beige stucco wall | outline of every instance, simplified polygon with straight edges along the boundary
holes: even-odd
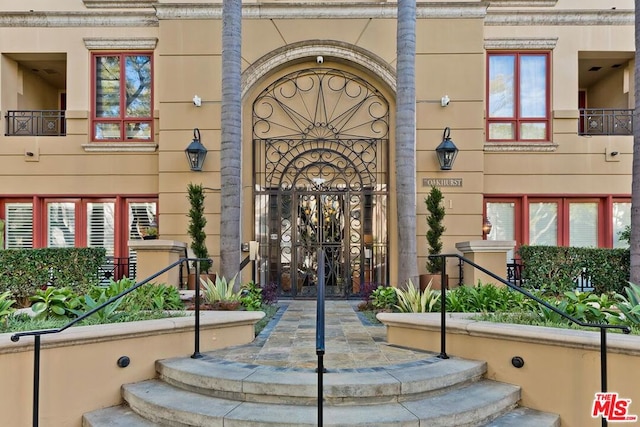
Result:
[[[447,317],[446,354],[451,357],[456,357],[487,361],[487,378],[521,386],[522,390],[521,405],[535,409],[560,414],[562,427],[595,427],[601,425],[601,420],[590,417],[595,393],[600,391],[600,373],[599,332],[581,331],[475,321],[454,314]],[[640,356],[640,337],[609,333],[607,338],[608,348],[608,391],[618,392],[620,397],[633,400],[630,408],[631,414],[640,415],[640,392],[637,387],[640,376],[638,370],[631,367],[636,365]],[[410,314],[382,313],[377,316],[387,327],[387,341],[393,344],[432,351],[440,353],[440,314]],[[514,367],[510,361],[516,356],[523,357],[525,364],[519,369]]]
[[[194,317],[188,317],[104,325],[75,327],[55,335],[45,335],[41,340],[41,344],[39,425],[50,427],[80,427],[82,414],[93,410],[120,404],[122,400],[120,390],[122,384],[137,382],[156,377],[155,361],[159,359],[191,356],[194,351]],[[3,415],[2,426],[31,426],[32,413],[33,367],[33,338],[23,338],[17,343],[11,343],[9,333],[0,334],[0,376],[4,385],[0,394],[0,410]],[[250,343],[254,338],[254,324],[265,314],[261,312],[218,312],[201,312],[200,352],[205,352],[229,346]],[[117,361],[122,356],[130,357],[130,365],[125,368],[117,367]]]
[[[456,242],[481,238],[483,195],[534,194],[628,195],[630,191],[631,137],[578,137],[577,130],[578,52],[634,51],[633,25],[623,21],[633,6],[632,0],[620,0],[613,11],[598,0],[560,0],[552,6],[532,7],[536,2],[511,2],[503,0],[484,3],[477,1],[431,1],[420,3],[416,31],[416,192],[418,268],[424,273],[426,242],[425,178],[461,178],[463,187],[443,187],[446,209],[444,251],[452,251]],[[214,265],[219,265],[221,34],[220,2],[162,0],[153,7],[147,0],[138,0],[139,8],[105,9],[108,2],[65,0],[47,6],[49,23],[22,14],[15,18],[26,26],[10,25],[11,11],[44,10],[41,2],[31,1],[16,6],[14,1],[0,0],[0,8],[8,13],[0,28],[0,53],[65,53],[67,58],[67,137],[1,137],[0,164],[0,195],[159,195],[160,238],[188,242],[186,185],[191,181],[206,185],[207,244],[214,259]],[[311,1],[289,9],[285,3],[259,4],[246,2],[242,44],[243,72],[243,191],[242,242],[252,239],[253,223],[251,176],[251,104],[260,88],[292,69],[315,66],[316,46],[339,45],[342,53],[326,54],[324,66],[339,66],[357,73],[381,88],[394,106],[393,74],[395,66],[396,17],[393,3],[329,3],[321,8]],[[558,39],[552,54],[552,144],[546,152],[530,146],[498,147],[485,143],[485,42],[497,39],[524,41],[537,38]],[[113,147],[108,151],[88,151],[97,147],[89,143],[91,63],[84,38],[115,40],[157,39],[154,68],[155,143],[141,147]],[[18,69],[4,56],[0,68],[0,111],[17,107]],[[452,171],[439,172],[434,150],[442,139],[444,127],[451,127],[451,138],[461,150]],[[197,127],[209,152],[202,173],[190,172],[185,162],[184,149],[191,140]],[[394,192],[389,206],[391,257],[397,253]],[[394,189],[394,135],[391,131],[389,182]],[[301,44],[310,50],[287,61],[287,49]],[[621,152],[615,161],[606,161],[605,150]],[[364,63],[364,58],[387,69],[388,75]],[[195,107],[191,101],[196,94],[203,99],[202,107]],[[439,106],[444,94],[452,99],[448,107]],[[535,24],[524,25],[525,18],[513,23],[522,13]],[[76,20],[66,20],[63,11],[73,12]],[[274,64],[261,71],[255,71],[259,64]],[[92,18],[91,14],[106,14],[107,18]],[[25,151],[35,152],[35,157],[25,157]],[[137,14],[141,19],[126,20]]]

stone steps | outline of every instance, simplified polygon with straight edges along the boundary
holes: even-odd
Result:
[[[158,361],[156,365],[159,375],[158,379],[123,386],[123,395],[126,405],[86,413],[82,422],[84,427],[211,426],[237,427],[288,426],[317,426],[317,374],[308,370],[244,364],[206,357],[198,360],[187,358]],[[454,359],[427,358],[419,361],[376,368],[336,370],[323,375],[323,426],[437,426],[548,427],[560,425],[558,416],[516,407],[520,397],[520,387],[482,379],[487,366],[482,362]]]

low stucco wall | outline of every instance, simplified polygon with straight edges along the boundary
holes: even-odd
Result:
[[[80,427],[82,414],[99,408],[117,405],[122,402],[120,388],[122,384],[136,382],[156,377],[154,362],[159,359],[190,356],[194,351],[194,316],[94,326],[75,327],[55,335],[42,336],[40,375],[40,425],[48,427]],[[23,338],[17,343],[10,342],[10,334],[0,334],[0,376],[3,386],[0,395],[0,412],[2,416],[2,426],[32,426],[33,360],[33,337]],[[200,351],[205,352],[229,346],[250,343],[254,338],[254,324],[265,315],[261,312],[237,312],[207,311],[201,313]],[[117,360],[122,356],[128,356],[132,362],[125,368],[117,367]]]
[[[522,406],[560,414],[562,427],[596,427],[601,425],[601,420],[592,418],[591,413],[595,393],[600,391],[600,332],[595,332],[476,321],[464,316],[449,313],[447,317],[446,352],[449,356],[487,361],[488,367],[487,378],[522,386]],[[631,399],[630,414],[640,415],[640,371],[637,367],[640,362],[640,337],[613,333],[607,333],[608,361],[608,391],[619,392],[620,398]],[[387,339],[390,344],[440,352],[440,313],[416,314],[382,313],[377,316],[387,327]],[[523,357],[525,363],[522,368],[515,368],[510,361],[515,356]]]

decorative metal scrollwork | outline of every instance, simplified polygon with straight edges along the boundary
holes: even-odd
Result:
[[[324,252],[325,284],[327,295],[342,296],[355,294],[371,282],[385,283],[387,243],[386,236],[387,156],[389,132],[389,104],[382,94],[364,79],[348,72],[336,69],[319,68],[294,72],[278,79],[262,91],[253,103],[253,137],[257,238],[261,243],[265,263],[263,280],[278,280],[281,293],[297,296],[313,296],[317,287],[318,251]]]

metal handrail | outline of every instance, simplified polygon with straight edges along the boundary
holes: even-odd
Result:
[[[30,336],[34,336],[34,363],[33,396],[32,423],[33,427],[38,427],[39,419],[39,388],[40,364],[41,336],[59,333],[63,331],[103,309],[107,306],[139,288],[159,276],[185,262],[195,261],[196,278],[198,275],[200,263],[204,261],[211,261],[211,259],[195,258],[180,258],[180,259],[161,270],[115,296],[71,321],[65,325],[59,328],[20,332],[13,334],[10,338],[12,342],[18,342],[21,337]],[[199,337],[200,333],[199,322],[199,293],[199,286],[196,286],[195,329],[195,335],[194,354],[190,357],[195,358],[202,357],[199,352]]]
[[[628,334],[632,331],[628,326],[590,323],[581,321],[534,295],[528,291],[502,278],[490,271],[468,259],[458,254],[438,254],[434,255],[429,255],[429,258],[442,258],[442,283],[445,283],[446,271],[446,258],[457,258],[512,289],[524,295],[556,313],[575,324],[583,327],[596,328],[600,329],[601,387],[601,393],[607,392],[607,366],[606,333],[606,329],[620,329],[624,334]],[[442,286],[441,303],[441,351],[438,357],[447,359],[446,348],[446,286]],[[602,417],[602,427],[608,426],[606,418]]]

